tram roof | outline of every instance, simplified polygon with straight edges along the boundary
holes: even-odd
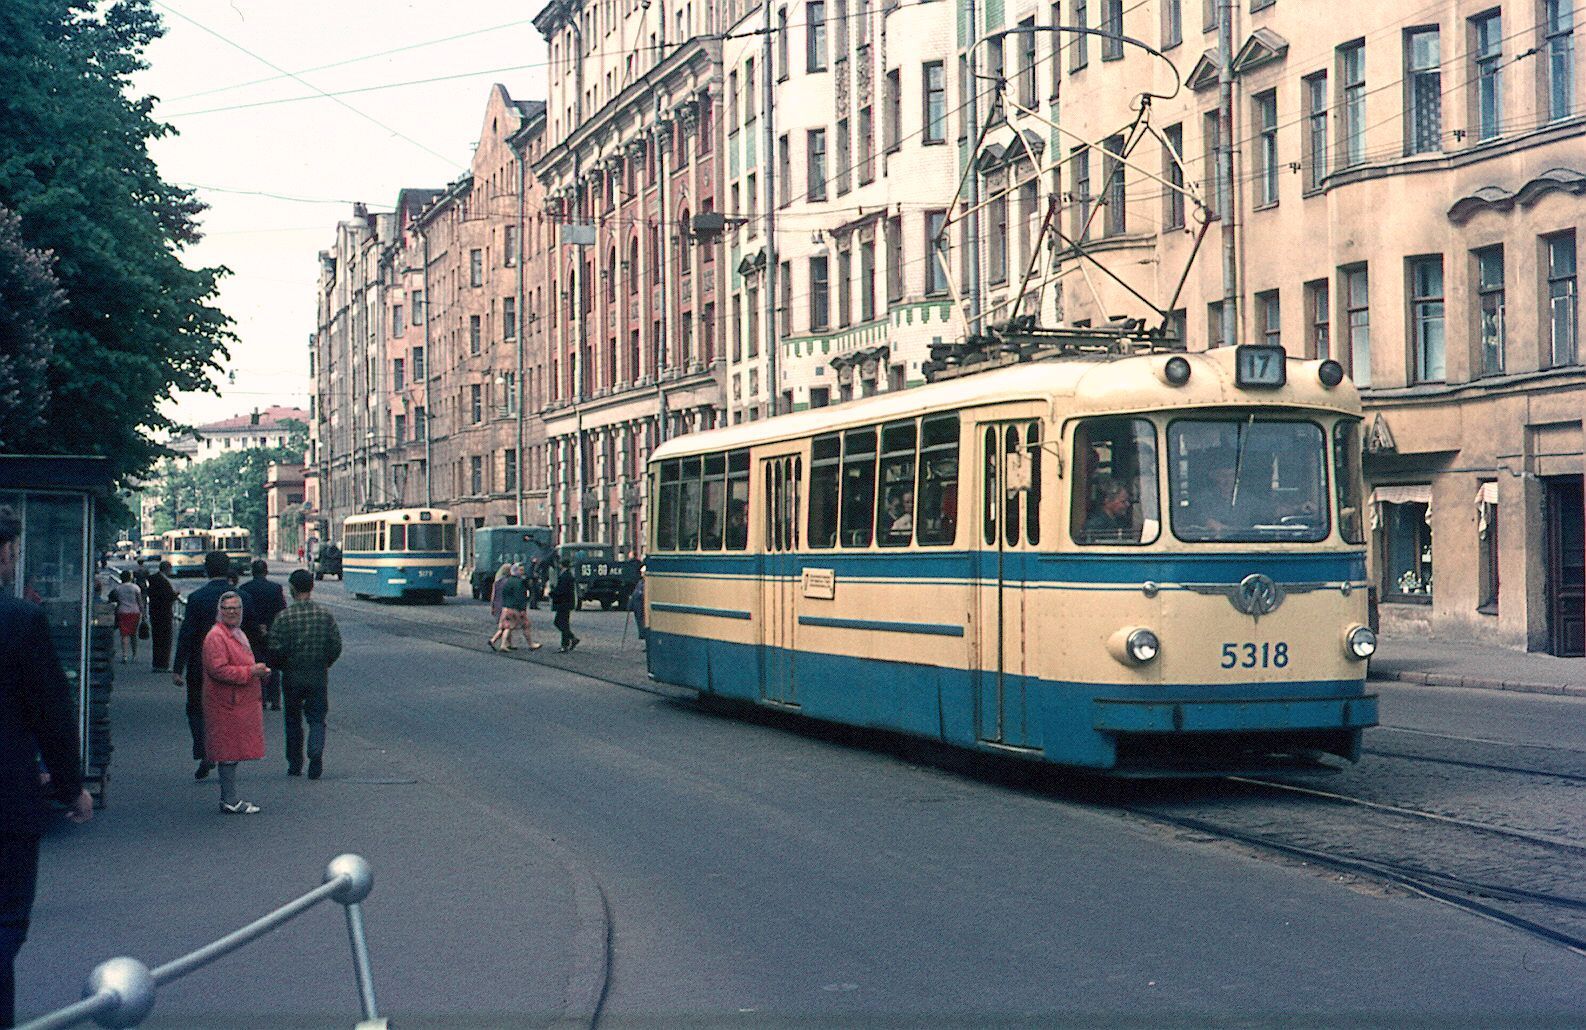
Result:
[[[452,521],[452,514],[448,509],[436,508],[413,507],[360,513],[348,516],[343,520],[343,525],[383,520],[406,521],[424,521],[444,524]],[[421,517],[427,514],[427,518]]]
[[[814,435],[846,427],[1023,400],[1070,400],[1067,415],[1239,406],[1304,408],[1360,414],[1359,392],[1349,380],[1331,389],[1323,387],[1317,374],[1321,362],[1288,357],[1286,385],[1276,388],[1242,388],[1235,384],[1235,347],[1195,353],[1159,353],[1133,356],[1083,355],[1013,365],[923,386],[676,438],[655,449],[651,461],[682,455],[732,449]],[[1191,379],[1181,387],[1170,386],[1160,372],[1173,357],[1182,357],[1191,363]]]

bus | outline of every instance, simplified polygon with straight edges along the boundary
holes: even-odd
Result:
[[[459,567],[457,521],[449,511],[433,508],[411,508],[349,516],[342,524],[342,582],[359,599],[417,597],[440,603],[446,595],[456,593]]]
[[[167,531],[161,536],[164,559],[172,565],[172,576],[204,575],[204,564],[205,554],[212,549],[213,541],[209,530],[190,528]]]
[[[243,527],[230,526],[211,529],[213,549],[224,552],[230,561],[232,570],[241,576],[248,573],[253,557],[250,531]]]
[[[918,735],[961,747],[1122,775],[1200,774],[1359,758],[1363,728],[1377,724],[1377,698],[1365,690],[1366,666],[1377,640],[1368,625],[1360,397],[1337,363],[1287,359],[1280,348],[1239,347],[1204,352],[1078,355],[1015,365],[835,406],[682,437],[659,446],[649,462],[648,665],[656,680],[809,717]]]

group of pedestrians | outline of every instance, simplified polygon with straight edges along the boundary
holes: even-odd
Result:
[[[501,653],[519,650],[512,644],[514,632],[521,632],[529,650],[538,650],[543,646],[533,641],[527,610],[532,607],[536,608],[542,574],[537,572],[533,579],[527,579],[524,564],[508,562],[502,565],[495,574],[490,600],[494,631],[486,644],[494,651]],[[561,636],[560,653],[568,653],[575,649],[581,640],[571,631],[570,616],[576,605],[576,586],[568,559],[562,559],[559,568],[553,567],[549,598],[554,615],[553,622]]]
[[[252,563],[253,579],[234,588],[228,576],[230,562],[223,552],[210,552],[205,559],[206,583],[189,595],[177,642],[172,682],[187,689],[187,714],[196,768],[193,778],[203,780],[219,767],[222,813],[257,814],[261,807],[237,796],[237,763],[264,758],[263,709],[284,707],[287,772],[294,777],[304,773],[306,721],[307,776],[316,780],[322,775],[328,695],[328,668],[341,656],[342,644],[338,627],[328,611],[311,600],[314,578],[304,569],[295,570],[288,579],[293,601],[289,608],[279,585],[268,580],[268,565],[262,561]]]

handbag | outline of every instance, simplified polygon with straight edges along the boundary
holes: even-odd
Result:
[[[147,620],[140,620],[137,631],[137,638],[140,640],[149,640],[151,633],[150,626]]]

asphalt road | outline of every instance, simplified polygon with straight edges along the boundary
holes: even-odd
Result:
[[[222,933],[316,881],[325,860],[341,850],[363,850],[378,870],[368,915],[383,1006],[405,1026],[523,1026],[567,1019],[604,1025],[1114,1023],[1507,1023],[1578,1018],[1586,1005],[1586,959],[1425,899],[1154,826],[1102,804],[1076,782],[983,762],[914,761],[910,747],[621,687],[582,673],[639,684],[633,640],[621,650],[619,614],[580,613],[580,651],[516,662],[484,651],[484,607],[461,599],[430,609],[349,601],[324,584],[350,646],[335,675],[327,779],[313,784],[283,776],[277,723],[267,719],[271,759],[243,767],[244,784],[266,812],[249,820],[218,815],[214,785],[192,783],[179,693],[163,678],[134,673],[116,688],[117,748],[111,807],[92,824],[50,838],[34,933],[20,963],[24,1012],[70,1000],[93,962],[121,952],[160,961]],[[166,991],[149,1026],[349,1025],[356,1013],[339,912],[323,911]],[[1557,712],[1492,719],[1493,703],[1392,690],[1384,712],[1434,733],[1484,720],[1497,735],[1531,733]],[[1507,695],[1504,711],[1548,700]]]

